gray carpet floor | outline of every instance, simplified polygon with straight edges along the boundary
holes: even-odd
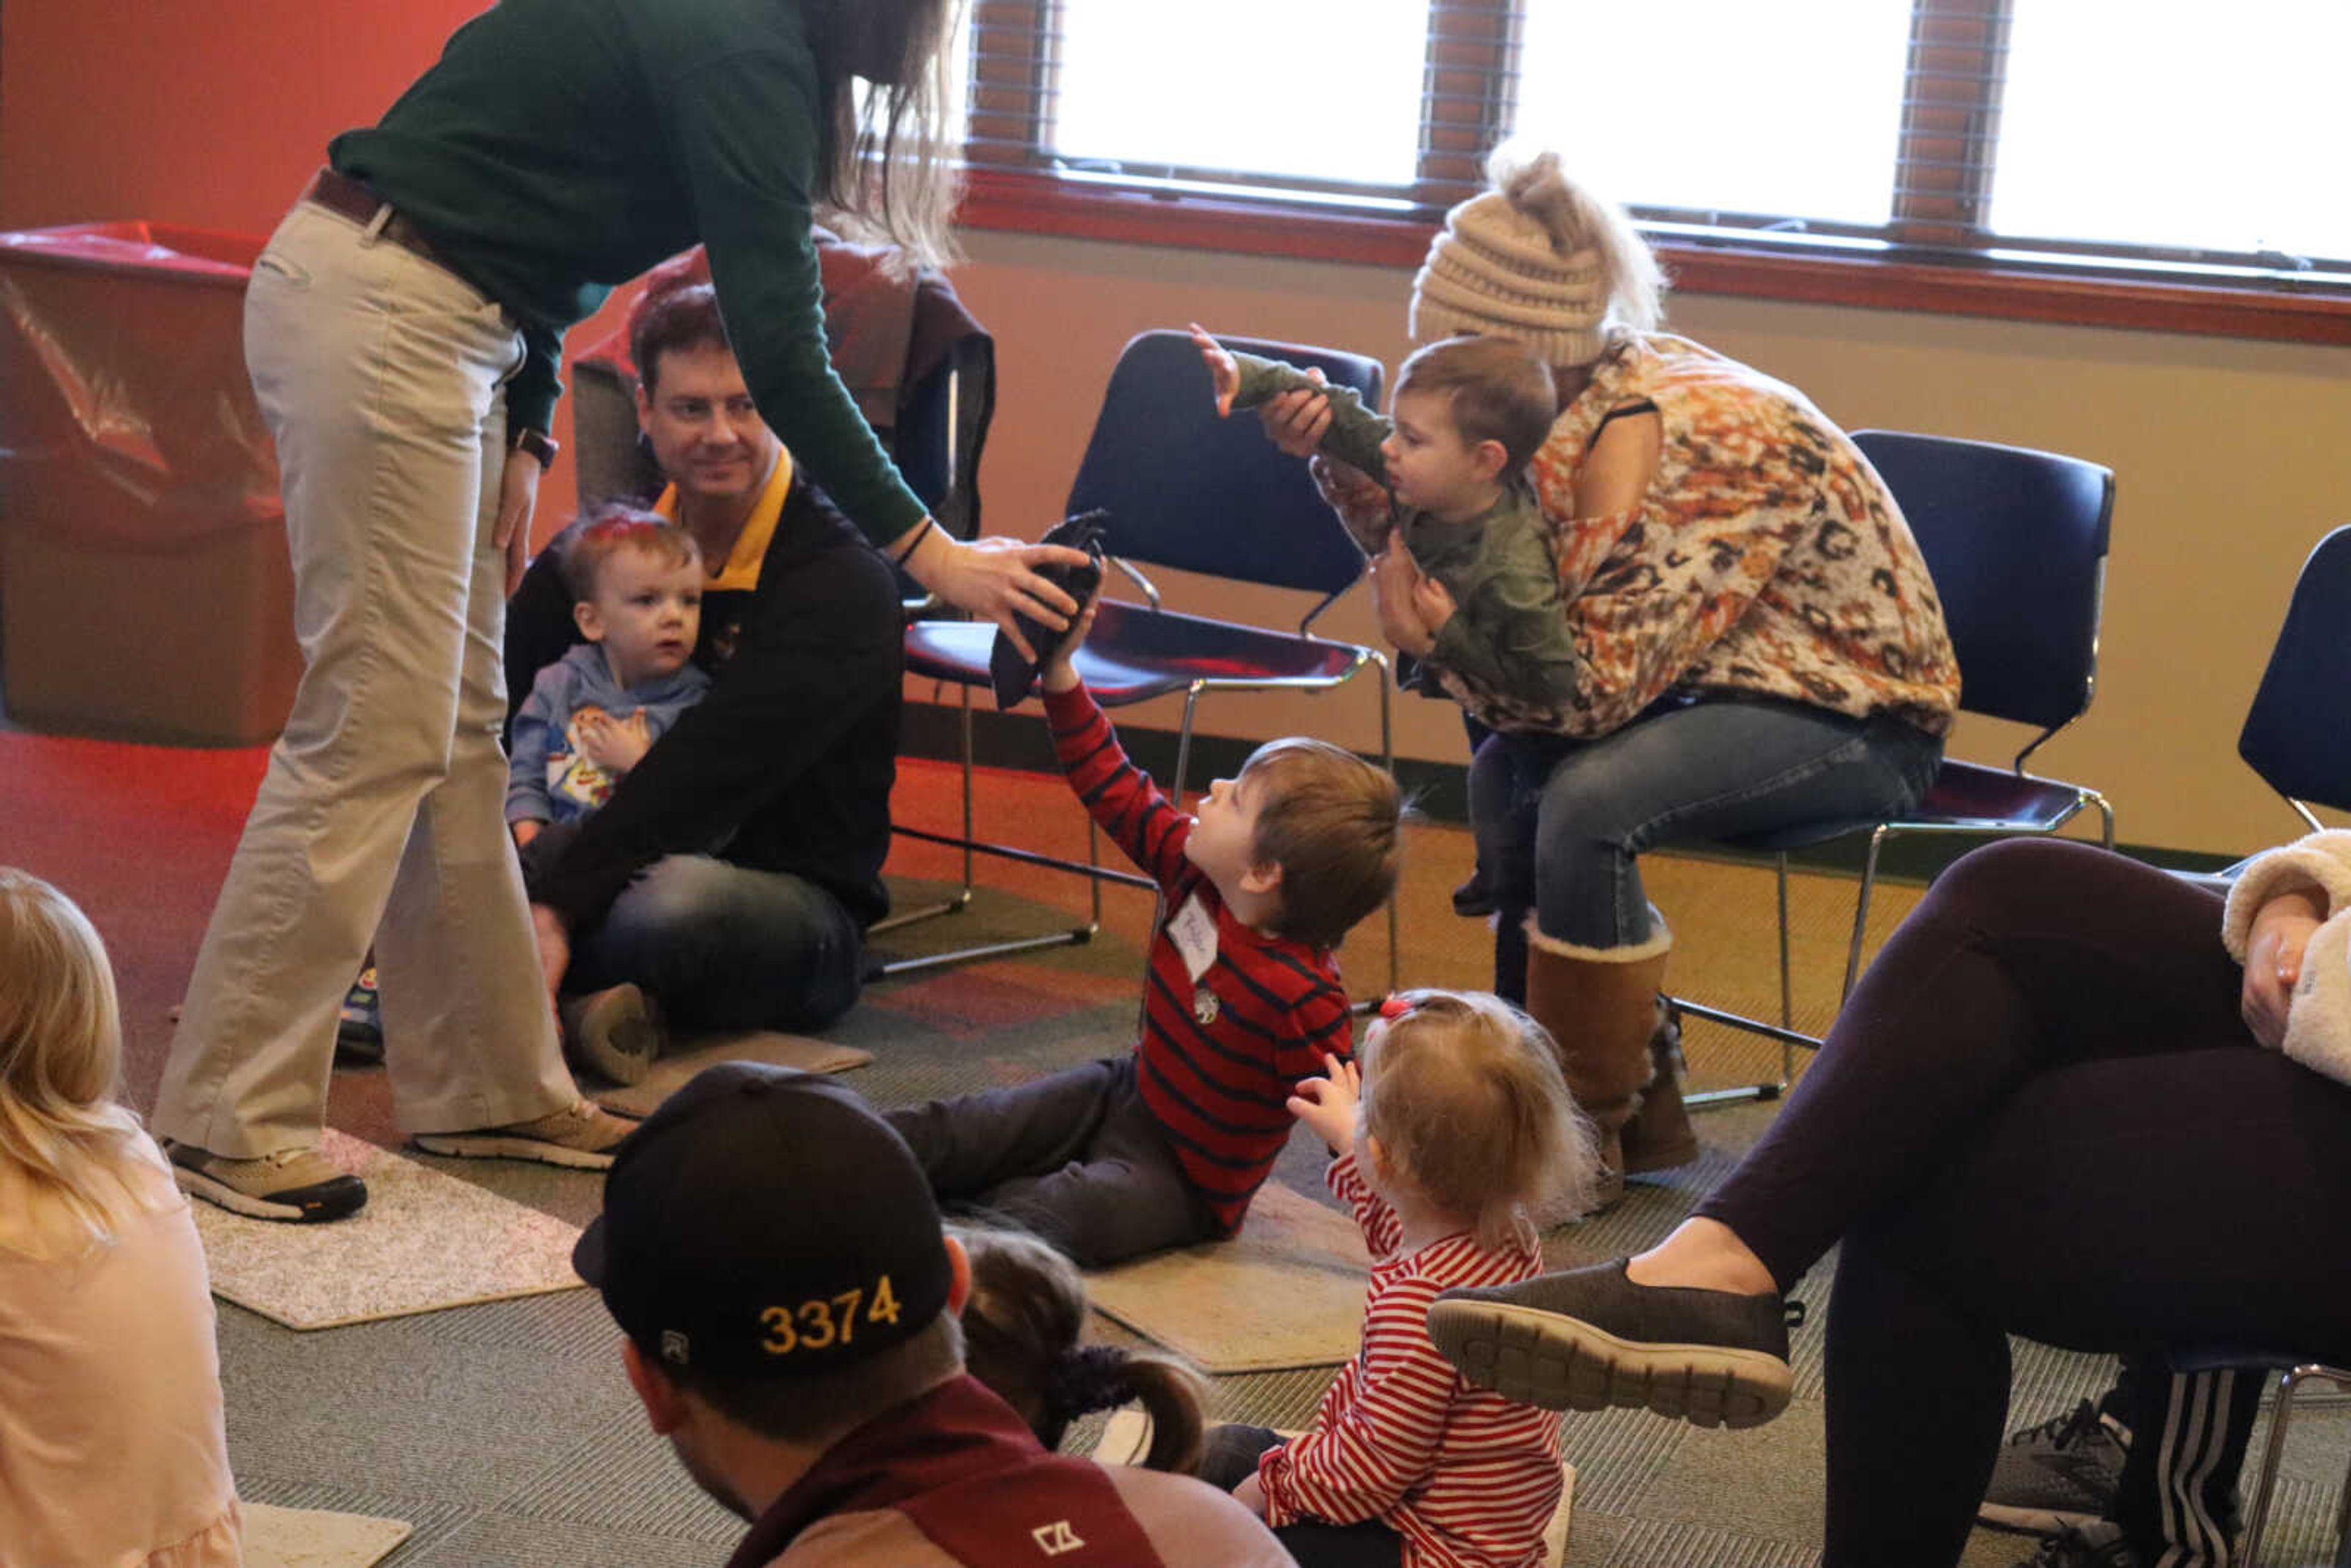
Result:
[[[221,1346],[233,1460],[245,1495],[264,1502],[388,1515],[413,1521],[416,1533],[387,1561],[402,1568],[707,1568],[724,1561],[742,1526],[702,1498],[644,1423],[620,1371],[618,1333],[585,1290],[301,1335],[224,1303]],[[1829,1263],[1801,1289],[1814,1315],[1796,1337],[1797,1397],[1785,1417],[1750,1433],[1702,1432],[1633,1411],[1570,1416],[1565,1443],[1579,1473],[1570,1564],[1798,1568],[1817,1559],[1822,1486],[1820,1356]],[[1148,904],[1125,894],[1114,930],[1087,946],[882,985],[832,1035],[877,1053],[850,1082],[883,1104],[995,1084],[1122,1048],[1132,1039],[1137,940]],[[1662,1237],[1767,1124],[1775,1106],[1751,1103],[1700,1115],[1705,1158],[1658,1181],[1639,1181],[1619,1210],[1552,1238],[1556,1262],[1611,1256]],[[2319,1560],[2351,1445],[2351,1410],[2336,1401],[2298,1421],[2272,1563]],[[1282,1427],[1304,1424],[1332,1374],[1328,1369],[1217,1379],[1218,1416]],[[2019,1344],[2015,1417],[2040,1420],[2104,1386],[2106,1362]],[[598,1201],[593,1177],[494,1162],[435,1162],[453,1175],[579,1222]],[[1032,903],[984,894],[970,912],[896,936],[907,953],[980,934],[1050,929],[1058,916]],[[379,1073],[339,1071],[330,1120],[383,1142],[392,1138]],[[1734,1082],[1777,1058],[1699,1027],[1690,1038],[1695,1077]],[[1972,1568],[2011,1564],[2031,1555],[2031,1539],[1980,1531],[1964,1562]],[[1276,1177],[1321,1200],[1320,1149],[1301,1134]],[[1461,846],[1426,829],[1417,883],[1458,875]],[[1691,862],[1680,899],[1735,873]],[[1440,934],[1424,946],[1407,926],[1416,978],[1423,956],[1461,936]],[[1831,999],[1841,954],[1833,930],[1823,940]],[[1090,1445],[1099,1423],[1073,1431],[1072,1447]]]

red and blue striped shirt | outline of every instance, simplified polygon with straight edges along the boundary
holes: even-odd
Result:
[[[1323,1054],[1347,1059],[1351,1051],[1351,1017],[1332,951],[1250,929],[1230,915],[1213,883],[1183,853],[1194,823],[1128,758],[1091,695],[1081,685],[1044,699],[1057,756],[1074,790],[1102,830],[1161,887],[1170,920],[1195,898],[1215,924],[1216,955],[1196,977],[1164,925],[1154,936],[1147,960],[1137,1075],[1141,1095],[1171,1145],[1185,1175],[1228,1235],[1238,1230],[1250,1201],[1290,1137],[1294,1120],[1285,1103],[1300,1080],[1324,1072]]]

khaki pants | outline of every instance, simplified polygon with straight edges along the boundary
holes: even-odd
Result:
[[[504,311],[456,277],[339,215],[304,203],[293,208],[256,264],[246,302],[245,352],[281,466],[305,673],[207,929],[152,1122],[159,1134],[237,1158],[315,1144],[323,1123],[339,1003],[375,937],[391,1087],[400,1124],[410,1133],[455,1131],[533,1119],[576,1100],[543,991],[523,887],[503,821],[503,566],[491,539],[505,446],[504,382],[520,364],[521,339]]]

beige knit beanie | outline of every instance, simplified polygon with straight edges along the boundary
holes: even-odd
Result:
[[[1602,353],[1614,326],[1646,330],[1656,325],[1660,278],[1654,257],[1622,211],[1566,179],[1550,151],[1527,160],[1508,146],[1497,149],[1488,166],[1491,188],[1451,209],[1414,282],[1408,325],[1412,340],[1424,345],[1464,331],[1506,337],[1532,350],[1552,366],[1589,364]]]

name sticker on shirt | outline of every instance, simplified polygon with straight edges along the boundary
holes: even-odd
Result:
[[[1214,962],[1217,953],[1217,934],[1216,917],[1208,912],[1197,893],[1189,897],[1167,924],[1166,931],[1186,964],[1189,977],[1196,982]]]

